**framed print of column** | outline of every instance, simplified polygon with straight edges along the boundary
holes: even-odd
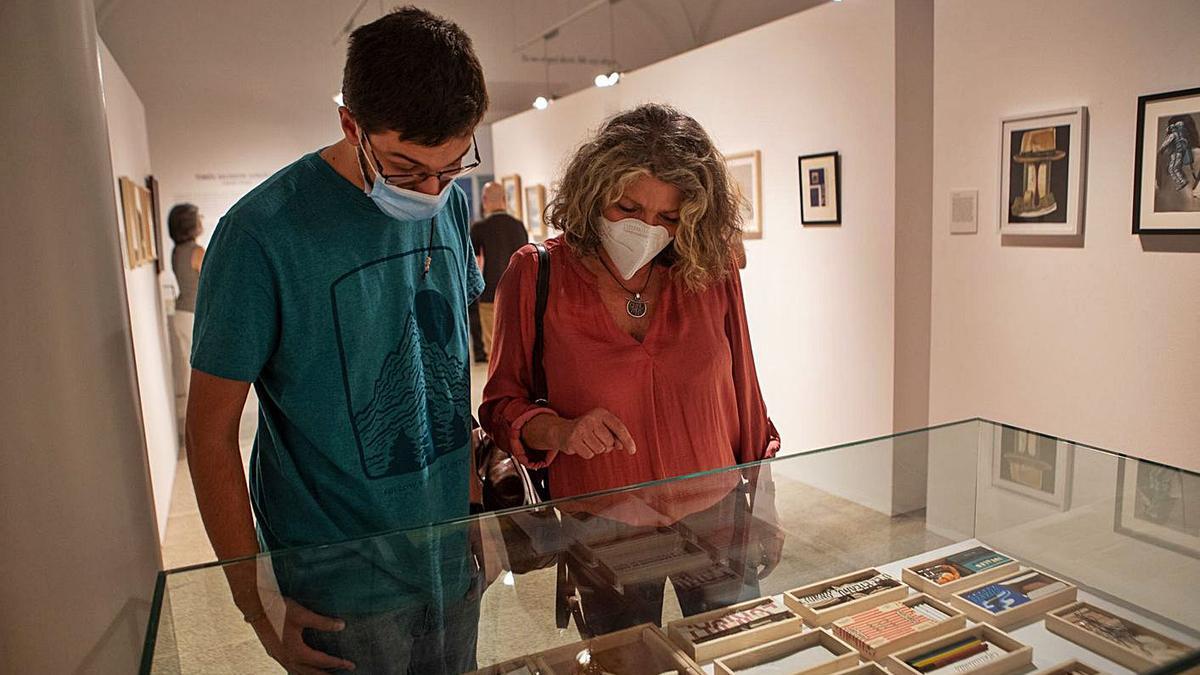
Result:
[[[742,239],[762,239],[763,233],[761,183],[761,155],[759,149],[747,152],[725,155],[725,161],[730,177],[738,189],[741,197]]]
[[[801,208],[801,220],[803,225],[841,225],[841,194],[840,154],[836,152],[825,153],[802,156],[798,158]]]
[[[1200,234],[1200,88],[1139,96],[1135,156],[1133,233]]]
[[[1082,233],[1086,159],[1087,113],[1086,106],[1071,109],[1003,118],[1001,124],[1000,161],[1000,233],[1014,235],[1077,235]]]

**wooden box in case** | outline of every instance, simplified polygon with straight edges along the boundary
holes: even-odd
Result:
[[[872,662],[868,662],[833,674],[834,675],[891,675],[876,663]]]
[[[1077,588],[1072,584],[1035,569],[1028,568],[1018,573],[955,593],[950,597],[950,603],[965,613],[969,618],[1004,628],[1026,621],[1076,600]]]
[[[1164,635],[1107,611],[1084,602],[1077,602],[1047,614],[1044,625],[1048,630],[1132,670],[1143,671],[1170,663],[1188,654],[1192,648]]]
[[[908,595],[909,587],[872,567],[852,573],[794,589],[784,593],[784,602],[810,626],[825,626],[839,619],[887,602],[902,600]],[[875,592],[865,595],[853,592],[856,588],[880,578],[884,580]],[[817,596],[826,596],[821,602],[807,603],[801,600]]]
[[[951,645],[966,639],[975,638],[985,641],[1004,652],[999,658],[965,672],[971,675],[997,675],[1026,667],[1032,663],[1033,653],[1032,648],[1017,641],[1005,633],[987,624],[977,624],[895,653],[886,658],[885,666],[894,675],[922,675],[919,671],[908,665],[906,661]]]
[[[856,650],[823,629],[815,629],[804,633],[783,638],[714,660],[714,675],[736,675],[739,671],[769,663],[780,661],[813,649],[820,650],[823,654],[812,663],[795,667],[790,670],[791,675],[832,675],[856,666],[859,662]],[[780,673],[787,667],[780,663]]]
[[[663,578],[667,576],[699,572],[716,564],[710,552],[696,540],[675,529],[663,527],[631,538],[587,545],[580,543],[573,544],[569,550],[580,569],[610,585],[620,593],[625,586]]]
[[[835,621],[831,628],[834,635],[857,649],[866,659],[878,660],[894,652],[966,627],[966,617],[962,612],[925,594],[915,594],[903,600],[884,604]],[[896,613],[900,607],[914,607],[925,604],[946,615],[946,619],[934,622],[924,622],[914,625]]]
[[[1102,672],[1076,659],[1072,659],[1049,668],[1038,671],[1032,675],[1101,675]]]
[[[786,606],[771,598],[761,598],[677,620],[668,624],[667,633],[670,639],[698,663],[705,663],[716,658],[784,637],[802,632],[803,626],[802,619]],[[716,623],[728,617],[742,619],[736,623],[753,625],[755,621],[766,621],[756,626],[718,637],[697,642],[695,633],[719,629],[726,627]],[[767,621],[764,603],[771,603],[770,608],[777,608],[783,617]]]
[[[540,675],[570,675],[576,672],[583,672],[581,659],[586,658],[593,668],[612,673],[652,673],[675,672],[691,675],[704,675],[704,671],[685,654],[672,645],[659,628],[650,624],[643,624],[543,652],[532,657]]]
[[[903,569],[901,573],[901,580],[915,590],[929,594],[941,600],[948,601],[952,593],[1011,575],[1019,570],[1021,564],[1009,557],[985,547],[976,547],[963,552],[929,560]],[[936,566],[947,566],[947,576],[960,575],[957,579],[941,583],[921,575],[918,570],[930,568]],[[962,558],[973,558],[969,554],[975,552],[990,553],[998,564],[976,571],[972,571],[975,565]],[[980,555],[979,558],[987,559],[987,555]]]

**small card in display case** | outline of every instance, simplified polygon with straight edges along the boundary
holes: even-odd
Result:
[[[667,633],[671,640],[698,662],[705,663],[719,657],[804,631],[802,620],[789,608],[774,598],[761,598],[673,621],[667,627]]]
[[[839,619],[887,602],[902,600],[908,595],[908,587],[896,579],[873,568],[869,568],[852,573],[794,589],[784,594],[784,601],[811,626],[826,626]]]
[[[1072,584],[1035,569],[1028,568],[1004,578],[960,591],[951,596],[950,603],[976,621],[985,622],[1003,628],[1029,620],[1051,610],[1075,601],[1078,589]]]
[[[908,567],[902,570],[901,579],[912,588],[946,601],[955,592],[1006,576],[1019,571],[1019,563],[1006,555],[985,547],[979,546],[961,552]]]
[[[829,675],[852,668],[860,662],[853,648],[824,629],[815,629],[807,632],[787,637],[716,659],[713,666],[715,675],[735,675],[741,671],[770,664],[772,671],[794,675]]]
[[[886,667],[894,675],[997,675],[1022,668],[1032,663],[1033,653],[1032,648],[1014,639],[1007,634],[987,624],[977,624],[895,653],[886,658]]]
[[[966,627],[966,618],[963,613],[924,594],[917,594],[900,601],[890,602],[835,621],[832,625],[832,633],[857,649],[865,658],[877,660],[891,653]]]
[[[1047,614],[1044,625],[1047,629],[1104,657],[1135,671],[1144,671],[1176,661],[1195,649],[1162,634],[1086,602],[1077,602]]]

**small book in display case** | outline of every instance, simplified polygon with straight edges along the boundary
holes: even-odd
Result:
[[[1185,644],[1113,613],[1085,602],[1077,602],[1047,614],[1045,620],[1045,627],[1051,632],[1059,635],[1131,670],[1144,671],[1181,659],[1197,647]]]
[[[1027,568],[1018,573],[955,593],[950,597],[950,603],[972,619],[1005,628],[1036,618],[1044,613],[1075,601],[1078,587],[1038,570]]]
[[[955,592],[1004,577],[1019,571],[1019,563],[1008,556],[983,546],[977,546],[961,552],[923,562],[903,569],[901,575],[901,580],[912,588],[946,601]]]
[[[1076,659],[1072,659],[1056,665],[1036,672],[1032,675],[1101,675],[1101,671]]]
[[[814,629],[807,632],[783,638],[716,659],[713,665],[715,675],[734,675],[750,669],[762,669],[792,675],[832,675],[859,665],[858,655],[853,648],[824,629]]]
[[[885,603],[905,599],[910,589],[898,580],[872,567],[791,590],[783,594],[785,603],[804,619],[805,623],[811,626],[826,626],[839,619]]]
[[[704,675],[704,671],[685,654],[674,647],[658,627],[647,623],[538,653],[532,657],[536,675],[600,675],[606,673],[670,673],[680,675]]]
[[[887,603],[835,621],[831,627],[834,635],[856,648],[864,658],[877,660],[889,654],[965,627],[967,619],[962,612],[925,594],[915,594],[903,600]]]
[[[780,601],[773,598],[768,597],[749,601],[712,611],[679,619],[668,624],[667,631],[669,638],[697,662],[706,663],[716,658],[784,637],[803,632],[803,623],[800,617]]]
[[[1033,649],[988,624],[977,624],[895,653],[888,657],[884,665],[894,675],[997,675],[1032,665]]]

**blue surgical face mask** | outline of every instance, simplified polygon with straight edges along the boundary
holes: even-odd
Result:
[[[388,184],[376,169],[374,181],[370,190],[364,190],[381,211],[391,217],[401,221],[418,221],[429,220],[439,213],[449,200],[452,183],[447,183],[439,193],[432,195],[412,190],[401,188]],[[364,185],[368,182],[362,162],[360,162],[360,170],[363,174]],[[360,146],[359,150],[365,155],[365,151]]]

